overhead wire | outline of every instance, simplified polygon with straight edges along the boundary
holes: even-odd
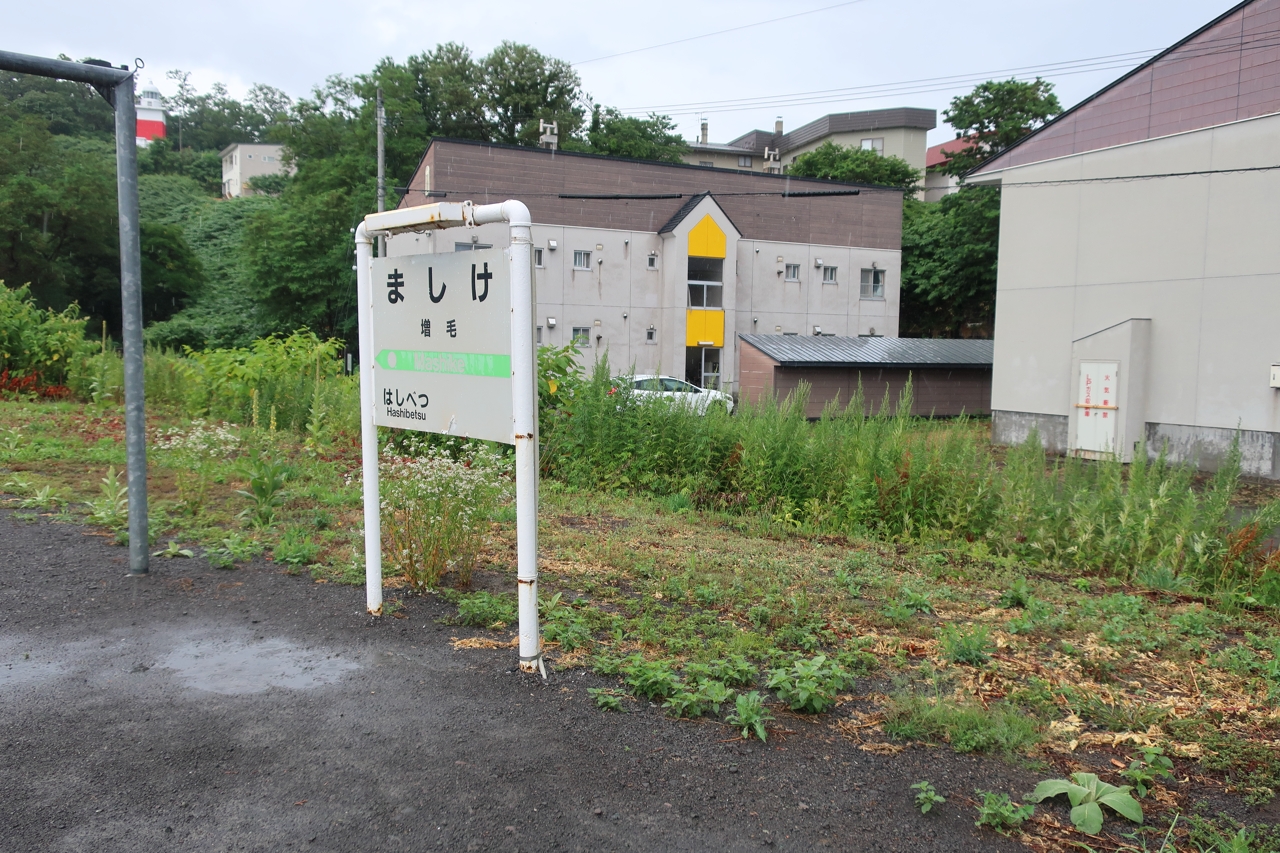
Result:
[[[867,0],[845,0],[847,1],[828,6],[790,14],[775,18],[737,26],[713,32],[683,38],[649,46],[631,49],[615,53],[570,63],[571,66],[577,66],[689,42],[752,28],[862,3]]]
[[[649,105],[644,107],[629,107],[620,111],[627,115],[640,115],[657,112],[673,115],[734,112],[746,110],[810,105],[901,96],[948,90],[1008,74],[1016,78],[1039,76],[1060,77],[1129,67],[1138,59],[1145,61],[1157,55],[1157,51],[1147,50],[1045,64],[934,78],[929,78],[863,86],[734,99]],[[1280,43],[1280,29],[1256,30],[1246,35],[1210,38],[1183,48],[1168,58],[1167,62],[1179,62],[1226,54],[1244,54],[1273,48]]]

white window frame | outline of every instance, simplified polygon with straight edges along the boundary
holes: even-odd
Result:
[[[784,280],[790,282],[796,282],[800,281],[800,264],[796,263],[796,264],[787,263],[785,265]]]
[[[860,283],[860,299],[875,300],[885,300],[886,270],[873,268],[865,268],[861,270]]]
[[[543,249],[536,246],[533,250],[533,254],[534,266],[537,268],[544,268],[544,262]]]
[[[656,271],[658,268],[658,256],[652,254],[648,256],[647,269]]]
[[[645,340],[646,345],[657,345],[656,332],[656,328],[649,328],[645,330],[646,335]]]
[[[715,165],[714,161],[706,161],[700,160],[698,165],[704,167],[714,167]]]
[[[822,283],[825,285],[834,285],[838,284],[838,266],[824,266],[822,269]]]
[[[578,270],[589,271],[591,262],[591,252],[587,250],[574,250],[573,269]]]
[[[536,343],[541,345],[543,341],[543,326],[539,325],[536,328]]]
[[[860,147],[864,150],[872,150],[879,154],[883,155],[884,151],[884,137],[876,137],[872,138],[861,138]]]
[[[590,341],[591,327],[572,327],[571,342],[574,347],[591,347]]]

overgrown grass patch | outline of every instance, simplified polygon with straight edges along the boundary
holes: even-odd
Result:
[[[1043,726],[1023,710],[1005,703],[992,703],[986,706],[976,702],[960,702],[938,693],[931,695],[908,690],[896,694],[886,703],[884,729],[892,737],[903,740],[947,743],[958,752],[997,752],[1008,756],[1023,755],[1039,743]]]

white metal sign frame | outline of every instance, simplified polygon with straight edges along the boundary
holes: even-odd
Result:
[[[501,203],[475,206],[471,201],[440,203],[371,214],[355,229],[358,300],[366,579],[368,612],[380,615],[383,605],[381,555],[380,504],[378,473],[379,452],[375,414],[377,403],[373,369],[376,354],[373,324],[373,240],[375,236],[505,222],[509,224],[511,243],[507,258],[510,268],[512,410],[516,476],[519,634],[519,661],[522,672],[544,672],[537,612],[537,532],[538,460],[536,366],[534,338],[531,219],[526,205],[510,199]]]

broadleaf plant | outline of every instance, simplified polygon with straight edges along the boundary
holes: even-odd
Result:
[[[1062,779],[1045,780],[1038,784],[1030,798],[1034,803],[1066,793],[1072,806],[1070,817],[1077,829],[1089,835],[1097,835],[1101,830],[1104,818],[1102,806],[1106,806],[1122,816],[1138,824],[1143,822],[1142,806],[1129,794],[1130,786],[1115,786],[1101,781],[1096,774],[1078,772],[1072,774],[1070,780]]]

